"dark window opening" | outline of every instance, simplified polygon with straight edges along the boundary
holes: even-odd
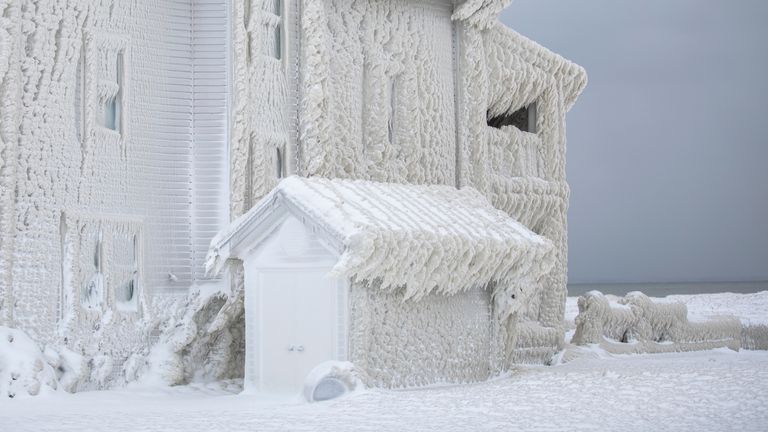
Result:
[[[104,78],[104,89],[100,95],[102,99],[100,125],[105,128],[116,132],[121,133],[122,129],[122,119],[123,85],[123,73],[124,63],[123,52],[118,52],[114,59],[114,68],[111,75]]]
[[[490,113],[487,114],[488,118],[487,122],[488,126],[500,129],[506,126],[513,126],[524,132],[536,133],[536,102],[524,107],[512,113],[503,114],[495,117],[490,117]]]
[[[244,0],[244,9],[243,20],[243,24],[246,30],[249,30],[249,24],[251,13],[251,0]]]
[[[122,280],[115,290],[115,298],[118,310],[132,312],[138,311],[138,300],[140,281],[139,258],[139,242],[138,235],[134,234],[129,237],[120,237],[120,246],[113,251],[113,258],[114,270],[123,275]]]
[[[388,140],[390,144],[394,144],[395,142],[396,115],[397,109],[397,77],[393,77],[390,82],[389,96],[390,96],[389,118],[387,126],[388,130]]]
[[[284,178],[283,159],[282,153],[280,148],[276,148],[276,177],[279,179]]]
[[[282,59],[283,49],[282,17],[283,15],[283,5],[281,0],[274,0],[273,9],[273,14],[280,18],[277,25],[274,30],[275,31],[274,38],[274,43],[272,56],[280,61]]]
[[[278,24],[275,28],[275,40],[273,56],[279,60],[282,58],[282,25]]]

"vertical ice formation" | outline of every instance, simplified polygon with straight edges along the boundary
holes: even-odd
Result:
[[[430,2],[393,1],[375,2],[352,0],[304,1],[302,51],[301,160],[301,175],[363,179],[391,182],[425,184],[455,184],[455,117],[453,61],[453,27],[450,19],[451,7]]]
[[[234,65],[233,93],[234,103],[231,148],[231,216],[236,217],[244,213],[275,185],[279,174],[292,164],[286,159],[289,141],[287,120],[288,100],[287,72],[282,59],[284,51],[280,34],[284,22],[282,2],[273,0],[233,1],[232,23],[233,27]]]
[[[13,301],[12,280],[12,260],[15,225],[15,217],[14,213],[16,166],[20,100],[20,52],[21,48],[20,35],[20,2],[16,0],[1,0],[0,5],[0,325],[10,325],[13,319],[12,309]]]
[[[738,350],[742,340],[742,326],[735,317],[717,317],[702,321],[689,321],[686,304],[680,303],[654,301],[639,292],[630,293],[614,302],[599,292],[593,291],[578,299],[579,314],[576,318],[576,331],[571,342],[577,345],[599,344],[611,352],[623,353],[630,352],[662,352],[699,350],[725,347]]]

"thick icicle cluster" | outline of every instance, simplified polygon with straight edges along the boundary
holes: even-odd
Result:
[[[332,271],[334,275],[369,281],[380,280],[383,289],[405,288],[405,298],[418,299],[432,292],[449,295],[465,290],[483,287],[493,281],[504,287],[519,279],[536,280],[548,272],[552,264],[552,247],[549,241],[537,235],[492,206],[485,198],[472,188],[458,190],[450,186],[409,185],[333,179],[289,177],[283,180],[263,201],[212,242],[212,252],[216,253],[218,243],[227,240],[248,219],[262,212],[261,206],[269,205],[274,195],[279,195],[301,210],[305,218],[317,223],[338,236],[344,248],[339,261]],[[219,260],[229,257],[213,257]]]
[[[15,226],[14,199],[18,132],[20,96],[20,71],[19,66],[21,45],[19,38],[21,31],[19,16],[20,8],[16,0],[0,0],[0,323],[8,322],[12,319],[11,306],[13,302],[11,267]]]

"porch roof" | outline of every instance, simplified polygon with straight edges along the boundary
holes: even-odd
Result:
[[[550,269],[554,260],[552,243],[533,232],[490,204],[486,198],[473,188],[457,189],[451,186],[410,185],[366,181],[299,177],[292,176],[282,180],[275,188],[248,212],[233,222],[212,240],[206,261],[206,268],[209,273],[218,273],[228,260],[243,257],[267,238],[290,213],[297,218],[328,247],[338,252],[340,259],[331,272],[334,276],[354,278],[358,280],[380,280],[382,289],[405,288],[405,297],[417,299],[432,292],[450,294],[476,287],[483,287],[493,280],[505,285],[518,279],[539,279]]]

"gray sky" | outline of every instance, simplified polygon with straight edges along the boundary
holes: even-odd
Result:
[[[514,29],[587,68],[590,83],[568,117],[568,175],[572,191],[569,215],[569,274],[571,283],[739,281],[768,281],[768,0],[516,0],[502,15],[501,20]]]

